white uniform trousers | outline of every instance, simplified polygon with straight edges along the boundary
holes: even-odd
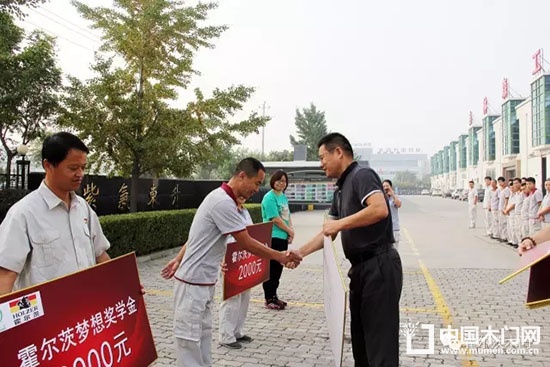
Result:
[[[244,336],[243,328],[248,310],[250,299],[250,290],[247,290],[222,302],[219,309],[219,342],[225,344],[236,342],[237,339]]]
[[[492,228],[492,215],[491,211],[488,210],[490,209],[484,209],[485,219],[486,234],[489,236],[493,235],[492,234],[491,230]]]
[[[513,233],[514,239],[513,243],[519,245],[520,241],[522,237],[522,225],[521,216],[519,215],[513,215]]]
[[[475,228],[476,224],[476,220],[477,214],[476,205],[474,204],[468,204],[469,222],[469,227],[471,228]]]
[[[395,249],[397,250],[399,249],[400,237],[400,231],[398,230],[394,230],[393,233],[395,242],[394,245]]]
[[[513,244],[517,244],[514,232],[514,219],[515,215],[511,214],[509,215],[507,215],[507,226],[508,242],[512,243]]]
[[[175,303],[174,308],[175,315],[174,320],[174,333],[176,340],[176,355],[178,367],[208,367],[212,366],[211,346],[212,342],[212,306],[215,290],[215,286],[202,286],[192,285],[176,280],[174,288]]]
[[[499,238],[503,240],[507,240],[508,239],[507,228],[507,221],[508,217],[501,212],[503,211],[499,211],[498,215],[499,235],[498,239]]]
[[[541,230],[541,222],[537,219],[529,219],[529,231],[528,236],[532,236],[535,233]]]
[[[521,238],[523,238],[529,236],[529,219],[523,219],[522,217],[521,222]]]
[[[500,238],[499,233],[499,225],[498,210],[493,210],[495,211],[491,211],[492,215],[492,223],[491,230],[492,236],[496,238]]]

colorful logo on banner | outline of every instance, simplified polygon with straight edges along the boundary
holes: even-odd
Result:
[[[40,292],[35,292],[30,294],[25,295],[14,300],[0,305],[0,331],[6,330],[30,321],[44,315],[43,307],[41,301]]]

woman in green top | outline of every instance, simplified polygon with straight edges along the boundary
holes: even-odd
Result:
[[[262,210],[262,217],[264,222],[272,221],[274,223],[272,233],[272,249],[276,250],[285,251],[288,249],[288,244],[292,242],[294,235],[294,231],[290,217],[290,213],[287,196],[284,193],[288,185],[288,177],[285,171],[280,170],[273,174],[270,180],[271,189],[263,198],[261,206]],[[287,303],[277,298],[277,291],[283,267],[278,261],[270,261],[270,279],[263,283],[263,287],[266,301],[265,306],[270,309],[280,310],[285,308]]]

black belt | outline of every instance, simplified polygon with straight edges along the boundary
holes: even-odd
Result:
[[[389,245],[377,246],[371,250],[366,251],[359,253],[351,254],[347,257],[350,262],[353,266],[359,264],[389,251],[394,246],[390,243]]]

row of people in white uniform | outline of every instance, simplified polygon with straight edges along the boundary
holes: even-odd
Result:
[[[541,229],[542,225],[550,224],[550,180],[545,181],[545,187],[547,194],[543,197],[542,191],[536,188],[536,181],[533,177],[523,178],[515,178],[507,184],[503,176],[494,181],[489,177],[485,177],[486,186],[484,196],[483,207],[485,214],[487,235],[502,242],[506,242],[515,247],[521,242],[522,238],[529,236]]]

